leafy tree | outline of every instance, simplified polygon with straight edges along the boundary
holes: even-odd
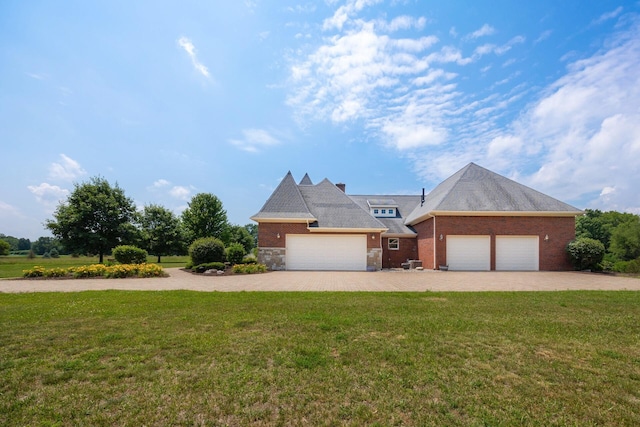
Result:
[[[55,238],[46,236],[48,237],[40,237],[32,243],[32,248],[37,255],[42,255],[46,252],[51,252],[55,248],[59,253],[63,253],[62,246],[59,240]]]
[[[104,178],[94,177],[87,183],[75,184],[75,188],[65,203],[61,203],[54,213],[54,220],[48,220],[45,224],[67,249],[73,252],[97,253],[99,257],[99,262],[102,263],[104,254],[112,248],[120,244],[129,242],[132,238],[132,221],[135,216],[135,207],[133,201],[125,196],[124,191],[116,184],[113,188]]]
[[[610,251],[620,259],[626,261],[635,259],[640,257],[640,216],[634,216],[634,218],[617,226],[614,230],[611,236],[611,240]]]
[[[599,210],[585,209],[585,215],[581,216],[576,219],[576,238],[585,237],[598,240],[604,245],[606,250],[609,250],[612,233],[619,225],[633,219],[636,215],[628,213],[624,213],[613,211],[603,212]]]
[[[187,207],[182,214],[182,222],[189,241],[193,241],[200,238],[213,237],[220,239],[224,242],[228,242],[228,230],[229,226],[226,212],[223,208],[222,202],[214,195],[209,193],[199,193],[192,198]]]
[[[19,238],[18,241],[18,250],[30,250],[31,248],[31,243],[29,239],[25,238]]]
[[[580,237],[569,243],[567,247],[567,252],[574,266],[578,270],[591,269],[595,269],[603,259],[605,251],[604,245],[600,241],[593,239],[584,237]]]
[[[152,204],[144,207],[139,220],[141,229],[142,242],[142,246],[147,249],[150,253],[157,256],[157,262],[161,263],[161,256],[182,253],[185,251],[184,236],[180,220],[173,212],[159,205]]]
[[[15,237],[2,234],[0,234],[0,238],[10,244],[10,251],[17,251],[18,249],[18,245],[19,239]]]
[[[4,240],[0,240],[0,255],[9,255],[11,246],[10,245],[9,243]]]
[[[252,237],[254,242],[252,248],[258,246],[258,226],[257,224],[249,223],[244,226]]]
[[[241,245],[244,249],[245,253],[249,253],[254,246],[254,238],[244,226],[234,225],[229,227],[229,244],[237,243]]]

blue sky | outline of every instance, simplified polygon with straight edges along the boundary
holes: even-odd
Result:
[[[77,183],[98,175],[120,185],[139,206],[155,202],[180,213],[194,194],[210,191],[221,199],[232,223],[247,224],[289,169],[299,181],[307,171],[315,183],[325,178],[346,183],[349,194],[419,194],[422,188],[430,189],[471,161],[580,208],[640,212],[640,3],[636,1],[492,1],[456,2],[351,0],[306,2],[285,1],[67,1],[63,2],[4,0],[0,6],[0,233],[33,239],[49,234],[42,224]]]

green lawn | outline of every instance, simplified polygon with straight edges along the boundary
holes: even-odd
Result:
[[[89,265],[98,263],[98,257],[79,257],[75,258],[67,255],[56,258],[43,258],[39,256],[31,260],[25,256],[0,256],[0,278],[13,278],[22,277],[23,270],[30,269],[36,266],[44,266],[48,268],[56,267],[65,268],[73,266],[85,265]],[[166,256],[161,258],[161,264],[164,268],[175,267],[184,267],[189,260],[189,256]],[[149,263],[156,263],[158,257],[150,255],[147,259]]]
[[[462,425],[581,425],[640,425],[640,292],[450,293],[253,293],[135,292],[107,291],[71,293],[0,294],[0,425],[130,425]]]

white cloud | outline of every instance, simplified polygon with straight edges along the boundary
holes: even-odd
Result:
[[[177,42],[180,47],[188,54],[195,69],[206,78],[210,78],[210,74],[208,68],[199,61],[197,57],[195,46],[189,38],[182,36],[184,37],[179,38]]]
[[[48,210],[52,210],[56,205],[70,194],[69,190],[44,182],[37,186],[28,186],[29,191],[33,194],[38,202],[45,206]]]
[[[170,185],[170,182],[164,179],[159,179],[153,183],[153,187],[156,188],[162,188],[167,186]]]
[[[261,129],[246,129],[242,131],[243,135],[243,139],[230,139],[229,142],[241,149],[248,152],[256,152],[260,151],[264,148],[274,146],[280,144],[280,141],[272,135],[269,131]]]
[[[547,39],[551,36],[552,32],[552,30],[546,30],[542,32],[534,42],[534,44],[540,43],[541,42]]]
[[[191,193],[191,191],[189,188],[182,186],[173,186],[169,192],[169,194],[173,197],[177,199],[184,200],[188,200]]]
[[[327,19],[323,23],[323,29],[326,30],[336,29],[341,30],[344,24],[349,20],[351,16],[360,11],[364,8],[380,2],[382,0],[347,0],[346,4],[338,8],[332,17]]]
[[[602,23],[608,20],[615,18],[622,13],[624,7],[620,6],[614,10],[603,14],[592,22],[592,24],[597,25]]]
[[[591,57],[569,64],[567,73],[547,88],[538,102],[523,112],[520,119],[512,123],[511,132],[503,132],[490,144],[488,154],[494,162],[503,164],[509,162],[513,170],[520,168],[526,169],[526,165],[537,164],[536,170],[524,179],[536,188],[563,199],[579,200],[587,207],[633,211],[640,209],[640,194],[635,187],[640,180],[640,170],[637,160],[640,156],[640,76],[636,71],[640,66],[640,22],[636,21],[631,28],[619,34],[606,44],[611,47]],[[506,151],[501,141],[523,141]]]
[[[71,181],[81,176],[86,174],[86,171],[82,168],[78,162],[72,159],[64,154],[61,154],[60,157],[61,158],[60,163],[52,163],[49,168],[49,177],[54,180]]]
[[[484,24],[482,27],[466,36],[465,39],[475,39],[486,36],[491,35],[495,33],[495,28],[488,24]]]

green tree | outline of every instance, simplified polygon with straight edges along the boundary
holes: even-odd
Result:
[[[249,223],[244,226],[245,228],[253,238],[253,244],[252,248],[258,246],[258,226],[257,224]]]
[[[10,245],[9,243],[4,240],[0,240],[0,255],[9,255],[11,246]]]
[[[199,193],[192,198],[187,207],[182,214],[182,221],[189,243],[197,239],[208,237],[214,237],[219,239],[226,243],[228,242],[228,230],[229,226],[226,212],[223,208],[222,202],[214,195],[209,193]]]
[[[229,227],[229,244],[237,243],[241,245],[244,249],[245,253],[249,253],[254,246],[254,238],[244,226],[234,225]]]
[[[576,219],[576,238],[583,237],[591,238],[600,241],[604,245],[606,250],[609,250],[612,234],[619,225],[633,219],[636,215],[628,213],[624,213],[613,211],[603,212],[599,210],[585,209],[585,214]]]
[[[18,249],[18,245],[19,239],[15,237],[2,234],[0,234],[0,238],[10,244],[10,251],[17,251]]]
[[[18,250],[30,250],[31,248],[31,243],[29,239],[27,238],[19,238],[18,241]]]
[[[224,262],[225,254],[225,248],[222,241],[213,237],[209,237],[205,238],[200,238],[194,241],[189,247],[189,254],[193,266],[197,266],[201,264],[216,262]]]
[[[164,207],[159,205],[152,204],[144,207],[140,217],[140,224],[142,239],[142,246],[152,254],[157,256],[157,262],[160,263],[162,255],[180,254],[185,252],[184,236],[179,218],[172,212]]]
[[[116,245],[129,243],[132,239],[132,221],[135,217],[135,206],[132,200],[126,197],[123,190],[116,184],[113,188],[104,178],[94,177],[88,182],[75,185],[74,190],[65,203],[59,204],[54,214],[54,220],[48,220],[45,224],[67,249],[73,252],[97,253],[99,257],[99,262],[102,263],[104,254]]]
[[[62,246],[59,240],[55,238],[46,236],[41,236],[37,240],[33,242],[32,247],[33,251],[38,255],[42,255],[46,252],[50,252],[55,248],[59,253],[63,253]]]
[[[635,216],[630,220],[625,222],[617,226],[612,233],[611,238],[610,252],[620,259],[627,261],[635,259],[640,257],[640,216]]]

